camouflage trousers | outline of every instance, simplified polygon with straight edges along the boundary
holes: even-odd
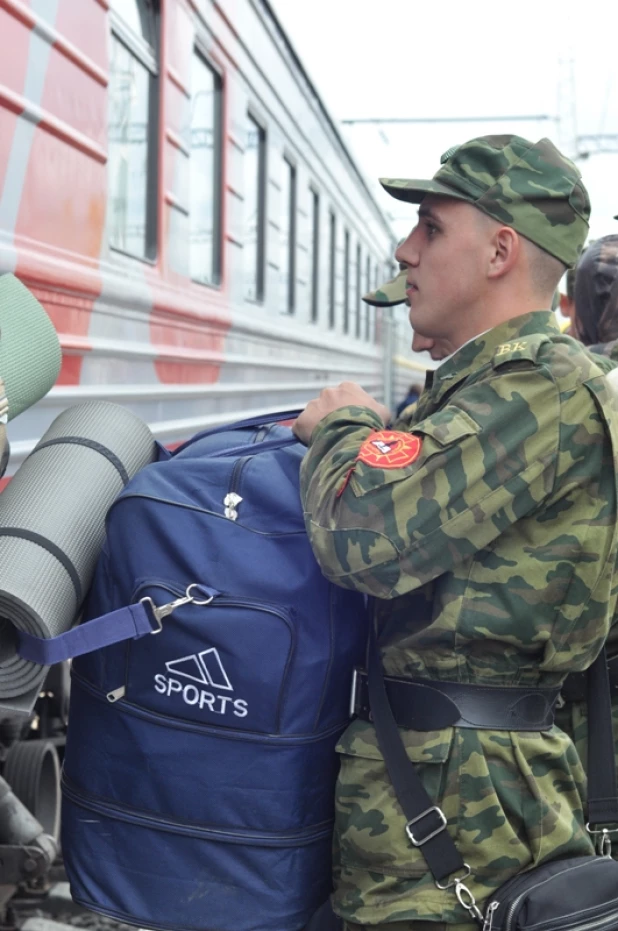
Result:
[[[479,931],[478,927],[475,923],[457,924],[446,924],[441,922],[415,921],[400,921],[388,923],[376,925],[363,925],[348,923],[344,923],[344,931]]]

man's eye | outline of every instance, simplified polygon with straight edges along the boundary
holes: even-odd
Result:
[[[428,236],[431,237],[438,231],[436,226],[430,222],[426,222],[425,225],[426,231]]]

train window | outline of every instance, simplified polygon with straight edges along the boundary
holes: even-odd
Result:
[[[346,229],[344,239],[344,277],[343,281],[344,291],[343,316],[343,330],[345,334],[349,334],[350,324],[350,234]]]
[[[137,37],[141,37],[147,42],[153,44],[155,40],[154,17],[155,10],[153,0],[110,0],[110,4],[113,14],[117,14],[125,25],[129,27]]]
[[[371,320],[373,308],[369,305],[366,305],[364,321],[365,325],[364,330],[364,339],[368,341],[370,337]],[[370,256],[367,254],[366,261],[366,290],[368,293],[371,289],[371,263]]]
[[[199,53],[195,52],[192,61],[192,86],[190,144],[190,263],[191,277],[196,281],[207,284],[218,284],[220,279],[221,259],[221,195],[221,79]]]
[[[311,235],[309,247],[310,249],[310,268],[311,280],[310,303],[310,318],[313,323],[318,322],[319,310],[319,234],[320,204],[319,193],[314,189],[310,188],[311,202]]]
[[[157,102],[156,97],[157,65],[155,48],[156,22],[154,4],[148,0],[111,0],[111,22],[112,30],[110,54],[108,140],[108,193],[110,209],[109,239],[111,247],[140,258],[153,259],[156,252],[156,180]]]
[[[283,181],[281,191],[281,259],[280,266],[282,301],[282,313],[293,314],[295,308],[296,244],[296,167],[284,156],[283,163]]]
[[[336,319],[336,237],[337,233],[335,213],[331,210],[329,214],[329,294],[328,298],[329,316],[328,321],[330,329],[334,328]]]
[[[357,244],[356,257],[356,310],[355,333],[356,338],[360,338],[361,332],[361,323],[364,304],[362,300],[362,286],[361,282],[362,274],[362,265],[361,248],[360,244]]]
[[[245,295],[247,299],[254,301],[262,301],[264,297],[265,231],[266,146],[266,135],[264,130],[251,115],[247,113],[247,127],[246,144],[244,156],[245,212],[244,224],[245,228],[244,251]]]

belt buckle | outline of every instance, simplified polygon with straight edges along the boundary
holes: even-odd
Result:
[[[349,713],[350,718],[354,717],[356,713],[356,707],[357,689],[359,677],[359,670],[355,667],[353,671],[350,696]]]
[[[434,838],[447,828],[447,820],[441,809],[437,806],[433,806],[428,808],[420,814],[407,822],[405,829],[409,839],[413,846],[420,848],[426,843]],[[439,826],[424,837],[417,839],[414,834],[412,826],[428,815],[434,813],[436,814],[440,821]]]

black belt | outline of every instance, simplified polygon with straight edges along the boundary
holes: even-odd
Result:
[[[398,726],[421,731],[429,731],[451,726],[480,729],[535,731],[550,729],[554,721],[554,706],[560,693],[559,689],[484,686],[426,679],[408,679],[384,676],[389,702]],[[371,721],[366,671],[355,670],[350,709],[352,714]]]
[[[561,689],[561,696],[565,702],[582,702],[587,700],[587,672],[581,672],[568,675]],[[607,665],[609,674],[611,699],[618,698],[618,655],[607,660]]]

